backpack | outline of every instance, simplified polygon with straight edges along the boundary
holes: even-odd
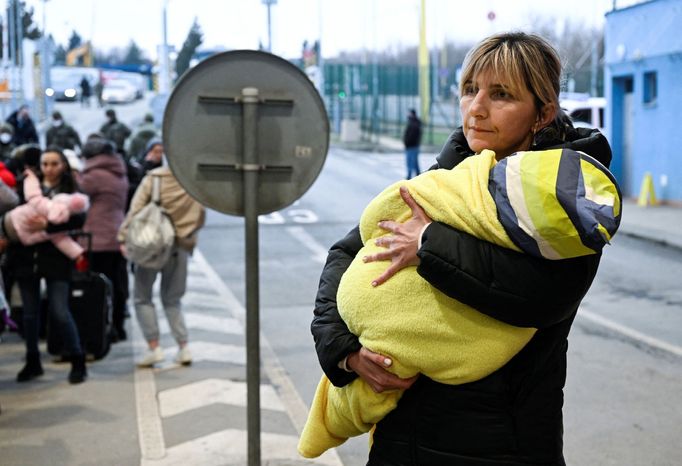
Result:
[[[161,181],[159,176],[153,176],[152,198],[149,203],[134,215],[129,224],[125,244],[128,257],[132,262],[142,267],[157,270],[163,268],[170,256],[175,240],[175,229],[170,217],[160,203],[160,185]]]

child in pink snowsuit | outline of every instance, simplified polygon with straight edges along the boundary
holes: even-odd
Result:
[[[15,208],[6,214],[6,226],[8,222],[16,234],[16,238],[24,245],[30,245],[49,240],[64,254],[73,260],[84,254],[84,249],[66,233],[57,233],[49,234],[42,230],[31,229],[27,220],[37,214],[46,218],[48,222],[55,224],[65,223],[72,214],[84,212],[89,206],[89,200],[86,195],[79,193],[66,194],[62,193],[56,195],[51,199],[42,195],[39,179],[31,170],[26,170],[23,187],[26,203]]]

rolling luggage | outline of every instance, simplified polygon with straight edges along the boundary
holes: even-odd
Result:
[[[69,306],[79,333],[82,348],[88,358],[101,359],[108,354],[111,344],[110,338],[112,323],[112,285],[109,279],[103,274],[88,270],[84,272],[74,271],[72,275],[69,300]],[[48,319],[48,329],[47,348],[49,353],[55,355],[65,355],[62,342],[58,332],[49,330],[54,327]],[[88,245],[88,255],[91,249],[91,236],[86,233],[78,233],[74,236],[86,236]]]

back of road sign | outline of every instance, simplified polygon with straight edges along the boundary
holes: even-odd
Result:
[[[322,168],[329,146],[329,123],[322,99],[308,77],[294,65],[272,54],[257,51],[241,50],[217,54],[203,61],[183,75],[171,94],[164,114],[163,131],[164,146],[171,170],[184,188],[203,205],[224,213],[243,216],[243,174],[245,170],[258,170],[258,214],[270,213],[288,206],[304,194],[314,182]],[[242,92],[243,88],[256,88],[258,93],[256,148],[257,164],[245,164],[242,159],[243,143]]]

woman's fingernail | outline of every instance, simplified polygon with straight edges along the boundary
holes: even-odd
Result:
[[[389,358],[385,358],[383,362],[386,367],[391,366],[392,362],[393,361]]]
[[[363,262],[367,262],[368,261],[368,257],[367,256],[363,256],[362,259]]]
[[[371,285],[374,287],[376,287],[378,285],[377,281],[372,281]]]

